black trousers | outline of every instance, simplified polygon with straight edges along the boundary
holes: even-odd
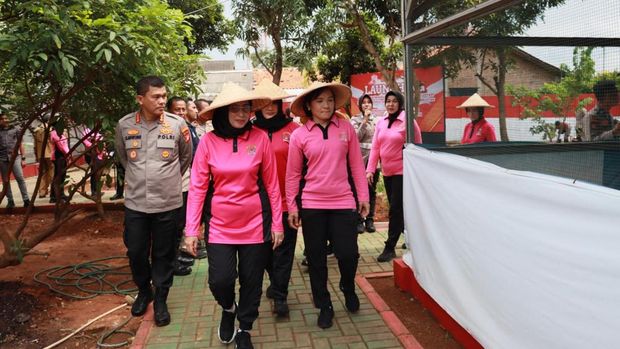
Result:
[[[235,290],[235,283],[238,275],[240,284],[239,293],[239,299],[237,311],[237,317],[241,330],[251,330],[253,323],[257,318],[261,299],[263,278],[265,267],[270,254],[271,244],[267,243],[240,245],[219,244],[207,243],[207,250],[209,269],[208,283],[211,291],[219,305],[226,310],[232,307],[236,299]]]
[[[177,236],[176,247],[178,250],[180,243],[183,238],[184,234],[184,230],[186,223],[187,200],[188,198],[188,191],[184,191],[186,192],[182,192],[183,204],[178,210],[177,227]]]
[[[124,195],[124,185],[125,169],[121,164],[120,162],[115,162],[116,170],[116,195],[119,196]]]
[[[52,184],[52,190],[49,198],[65,197],[64,188],[64,181],[66,177],[67,167],[67,163],[64,155],[61,151],[57,150],[55,151],[54,170],[54,174]]]
[[[322,308],[331,305],[331,300],[327,285],[328,272],[327,267],[327,245],[330,240],[334,253],[338,261],[338,265],[341,276],[340,281],[340,289],[344,292],[353,292],[355,288],[354,280],[357,269],[359,256],[357,240],[358,235],[356,229],[358,214],[356,210],[348,209],[301,209],[301,215],[304,241],[313,298],[315,307]]]
[[[400,236],[404,230],[403,194],[403,175],[395,175],[393,176],[385,176],[383,177],[389,204],[389,216],[388,237],[385,243],[387,249],[394,249]]]
[[[376,207],[376,192],[377,182],[379,178],[380,174],[380,170],[378,169],[374,172],[373,179],[373,183],[368,185],[369,195],[369,206],[370,204],[369,212],[366,218],[374,220],[375,213]]]
[[[288,213],[284,212],[282,216],[284,228],[284,238],[282,244],[276,249],[271,251],[266,267],[270,280],[271,289],[274,297],[273,298],[277,300],[286,300],[288,295],[288,287],[290,280],[294,258],[295,249],[297,240],[297,229],[291,228],[288,224]]]
[[[175,242],[177,231],[177,221],[178,209],[157,213],[145,213],[125,208],[125,218],[124,241],[126,248],[133,279],[139,289],[145,289],[150,287],[151,283],[157,288],[171,288],[173,280],[173,261],[176,253]]]

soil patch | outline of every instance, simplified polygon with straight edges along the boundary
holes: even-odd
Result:
[[[53,343],[72,332],[93,318],[125,302],[123,296],[112,294],[99,295],[93,298],[80,300],[53,292],[49,288],[34,281],[34,275],[42,270],[50,268],[78,264],[112,256],[124,256],[125,250],[122,238],[123,212],[108,211],[104,219],[88,218],[78,222],[73,221],[63,226],[53,235],[34,248],[30,253],[26,255],[22,264],[2,269],[0,273],[0,348],[40,348]],[[130,317],[128,306],[94,323],[85,330],[56,348],[95,348],[97,339],[105,332],[118,325]],[[31,218],[26,230],[25,235],[44,228],[53,222],[53,214],[35,214]],[[11,229],[21,222],[23,215],[1,215],[2,222]],[[140,318],[131,320],[123,329],[135,332],[139,326]],[[88,294],[73,287],[58,287],[61,291],[84,296]],[[117,267],[121,267],[128,262],[122,259],[101,262]],[[85,287],[89,289],[98,288],[98,282],[87,281]],[[111,282],[116,283],[130,276],[114,275]],[[112,342],[124,341],[127,337],[115,337]],[[43,280],[54,284],[53,280],[42,275]],[[134,285],[130,282],[122,288],[129,288]]]
[[[395,286],[393,277],[382,277],[380,278],[371,278],[367,279],[375,290],[398,317],[404,325],[423,347],[429,349],[454,349],[463,348],[453,338],[432,316],[417,300],[407,293],[401,291]]]

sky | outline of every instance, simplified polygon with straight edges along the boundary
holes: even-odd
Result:
[[[556,8],[549,9],[545,12],[544,19],[525,32],[526,36],[600,37],[620,38],[620,26],[618,22],[620,18],[620,0],[566,0],[565,4]],[[562,63],[572,66],[572,47],[523,47],[524,50],[540,59],[556,66]],[[596,48],[593,53],[597,71],[605,71],[620,70],[620,48],[608,48]],[[235,60],[235,68],[239,70],[252,69],[250,61],[241,57],[236,57],[235,52],[243,46],[243,42],[237,40],[224,52],[213,50],[206,53],[211,59],[222,59]],[[231,0],[220,0],[224,4],[226,17],[232,18]]]

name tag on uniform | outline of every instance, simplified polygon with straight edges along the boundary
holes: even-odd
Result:
[[[141,139],[130,139],[125,141],[125,148],[128,149],[137,149],[141,148]]]
[[[174,148],[175,146],[175,140],[173,139],[158,139],[157,142],[157,148]]]

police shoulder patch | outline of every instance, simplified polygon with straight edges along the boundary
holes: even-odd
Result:
[[[186,125],[185,127],[183,127],[181,131],[182,131],[183,137],[186,143],[189,143],[191,137],[189,129]]]

